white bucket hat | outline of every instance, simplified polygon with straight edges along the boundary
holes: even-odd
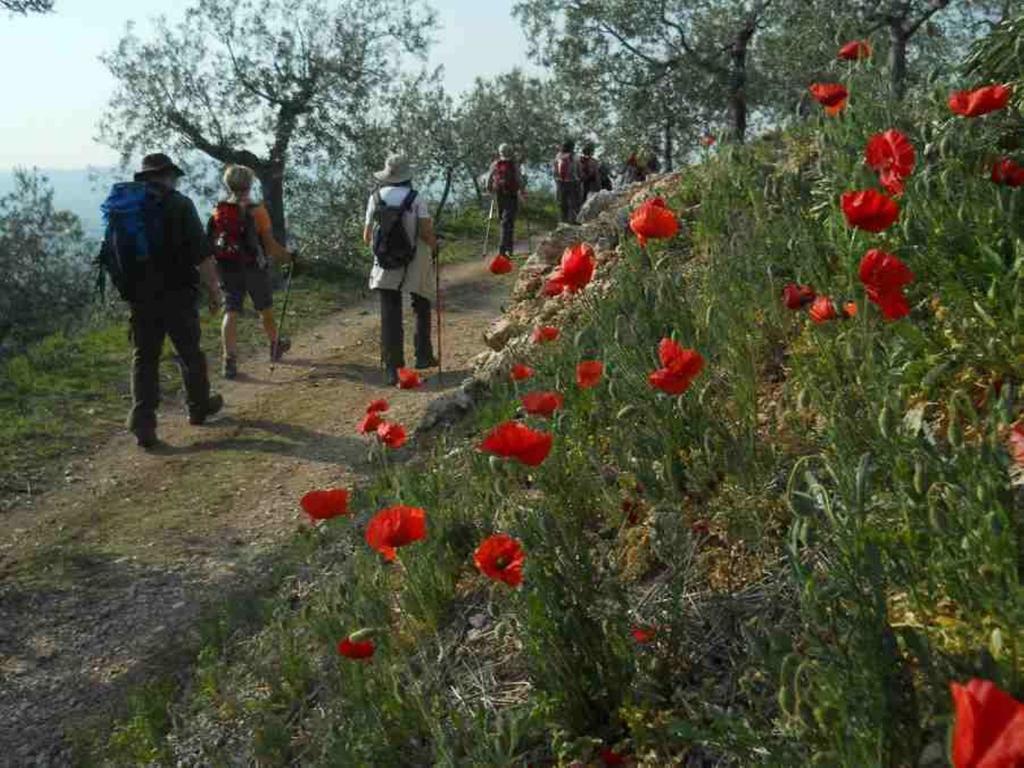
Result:
[[[386,159],[384,170],[374,173],[374,177],[379,181],[385,184],[398,184],[410,181],[413,175],[411,166],[408,160],[404,155],[398,154],[393,154]]]
[[[511,159],[513,155],[513,148],[510,144],[506,143],[502,143],[499,147],[499,156],[503,159]]]

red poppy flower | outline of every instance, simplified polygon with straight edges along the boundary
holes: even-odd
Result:
[[[956,114],[966,117],[975,117],[1006,108],[1013,90],[1009,87],[1002,85],[989,85],[977,89],[957,91],[950,94],[948,101],[950,109]]]
[[[362,641],[354,641],[349,638],[346,638],[338,642],[337,649],[339,654],[346,658],[356,660],[364,660],[372,658],[375,652],[375,645],[372,640]]]
[[[679,229],[679,222],[676,216],[668,209],[664,199],[659,197],[645,202],[632,213],[630,221],[630,228],[637,235],[639,243],[642,247],[646,247],[648,239],[667,239],[677,236]]]
[[[543,285],[542,292],[543,295],[550,298],[558,296],[565,292],[566,286],[561,277],[560,273],[556,270]]]
[[[576,293],[592,281],[596,265],[594,250],[589,244],[580,243],[567,249],[564,253],[558,270],[559,282],[571,293]]]
[[[312,490],[303,496],[299,503],[312,521],[327,520],[348,514],[349,491],[344,489]]]
[[[513,263],[505,254],[498,254],[492,258],[489,264],[489,271],[495,275],[502,275],[507,274],[513,270]]]
[[[843,319],[852,319],[856,317],[859,311],[856,303],[852,301],[844,302],[841,312]]]
[[[994,183],[1015,188],[1020,187],[1024,184],[1024,166],[1022,166],[1012,159],[1004,157],[997,160],[993,163],[991,178]]]
[[[367,413],[383,413],[388,411],[390,407],[388,401],[385,399],[376,399],[369,404],[366,410]]]
[[[822,324],[826,322],[837,318],[838,314],[831,298],[827,296],[818,296],[812,304],[809,310],[809,315],[812,321],[817,324]]]
[[[503,582],[512,587],[518,587],[523,581],[522,570],[525,558],[525,554],[519,541],[506,534],[495,534],[484,540],[475,551],[474,562],[477,568],[485,575],[494,580]]]
[[[865,59],[872,57],[872,46],[867,40],[856,40],[847,43],[840,48],[837,55],[837,59],[851,61]]]
[[[847,88],[837,83],[813,83],[808,89],[814,99],[824,107],[827,115],[834,116],[843,110],[847,103],[849,94]]]
[[[867,165],[879,173],[880,182],[890,194],[897,195],[902,194],[904,187],[903,180],[912,173],[916,160],[916,153],[914,147],[903,133],[894,129],[872,135],[866,147],[865,156]]]
[[[636,626],[631,629],[631,634],[635,641],[640,644],[647,644],[653,641],[657,633],[656,628],[648,626]]]
[[[841,196],[841,206],[847,222],[850,227],[858,228],[873,233],[879,233],[889,228],[898,218],[900,210],[899,204],[890,198],[872,189],[847,192]]]
[[[1024,422],[1017,422],[1011,429],[1007,439],[1007,446],[1011,457],[1016,464],[1020,466],[1024,466]]]
[[[703,368],[704,360],[700,353],[691,349],[684,348],[672,339],[664,338],[659,345],[659,359],[663,367],[649,374],[649,382],[651,386],[672,395],[679,395],[686,391]]]
[[[357,427],[358,434],[374,434],[382,422],[382,418],[378,412],[371,412],[366,414]]]
[[[904,287],[912,282],[914,277],[909,268],[895,255],[876,249],[870,249],[862,259],[859,270],[859,277],[865,287],[869,300],[878,305],[887,320],[894,320],[909,315],[909,305],[903,293]]]
[[[484,440],[480,446],[481,450],[503,458],[514,459],[528,466],[539,466],[546,458],[551,450],[553,438],[550,433],[534,430],[518,422],[510,421],[496,426]]]
[[[521,401],[526,412],[532,415],[541,416],[548,418],[552,416],[554,412],[562,408],[564,401],[563,396],[555,392],[544,391],[530,393],[523,396]]]
[[[815,300],[816,295],[814,289],[808,285],[790,283],[785,285],[782,292],[784,304],[788,309],[796,311],[803,308]]]
[[[619,753],[609,747],[602,747],[599,752],[600,758],[605,768],[616,768],[619,766],[627,766],[629,757]]]
[[[393,561],[396,556],[396,549],[424,539],[427,535],[425,511],[419,508],[397,505],[380,511],[370,520],[365,533],[366,542],[373,549],[378,552],[388,561]]]
[[[406,368],[399,368],[397,372],[399,385],[399,389],[409,390],[419,388],[423,383],[421,378],[417,372]]]
[[[396,450],[404,446],[407,441],[407,435],[406,431],[402,425],[395,423],[382,422],[378,427],[377,434],[380,441],[389,447]]]
[[[955,768],[1015,768],[1024,764],[1024,705],[989,681],[973,678],[965,685],[951,683],[951,690],[956,715],[952,748],[953,764]]]
[[[510,375],[513,381],[521,381],[529,379],[535,375],[534,369],[524,364],[516,364],[511,368]]]
[[[604,366],[601,361],[592,360],[590,361],[582,361],[577,365],[576,374],[577,385],[582,389],[588,389],[597,385],[603,376]]]
[[[554,341],[558,339],[560,333],[558,328],[551,326],[538,326],[534,331],[532,335],[532,342],[536,344],[540,344]]]

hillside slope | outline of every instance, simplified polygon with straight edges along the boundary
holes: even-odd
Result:
[[[490,328],[471,393],[480,399],[467,432],[440,437],[432,462],[408,470],[385,463],[369,485],[357,487],[349,515],[322,525],[310,567],[269,605],[263,629],[206,645],[191,683],[172,697],[170,721],[136,711],[105,745],[113,765],[126,755],[185,765],[493,766],[634,764],[648,766],[945,766],[951,683],[979,676],[1020,695],[1024,594],[1020,582],[1024,506],[1015,481],[1021,459],[1018,386],[1024,378],[1024,338],[1019,334],[1022,259],[1019,191],[992,183],[990,157],[1011,116],[973,123],[951,118],[940,100],[915,105],[917,120],[897,121],[919,152],[891,226],[857,229],[840,207],[840,194],[879,184],[862,157],[870,136],[895,124],[865,71],[842,121],[823,117],[745,148],[729,148],[676,176],[628,192],[593,224],[554,232],[523,269],[508,316]],[[391,565],[365,543],[366,524],[376,512],[397,503],[426,510],[427,536],[411,535]],[[595,246],[597,277],[576,295],[541,296],[561,249],[578,240]],[[625,227],[633,210],[658,191],[683,221],[680,236],[641,248]],[[494,427],[514,419],[542,433],[520,463],[486,455],[481,441]],[[897,254],[913,275],[882,292],[861,265],[872,248]],[[511,534],[525,551],[519,585],[515,551],[488,561],[477,548],[494,533]],[[544,390],[556,393],[551,418],[526,414],[519,397]],[[374,643],[372,662],[339,657],[336,644],[342,639]],[[786,301],[800,283],[824,297],[810,308]],[[576,381],[581,361],[604,363],[598,383]],[[543,322],[561,327],[558,339],[542,345],[529,340]],[[533,377],[511,381],[513,362],[531,365]]]

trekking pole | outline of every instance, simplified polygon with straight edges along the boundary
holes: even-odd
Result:
[[[486,259],[488,255],[488,249],[491,227],[491,223],[494,217],[495,213],[496,200],[494,196],[492,196],[486,227],[482,258]]]
[[[443,334],[442,311],[442,299],[440,275],[440,263],[439,259],[440,249],[440,242],[437,241],[434,248],[433,255],[435,266],[435,296],[437,331],[437,350],[438,372],[438,380],[439,386],[443,387]]]
[[[292,261],[289,265],[288,275],[286,283],[285,296],[282,306],[280,322],[278,326],[277,338],[275,341],[275,359],[277,355],[277,346],[280,342],[286,322],[287,312],[291,292],[295,263],[293,254]],[[277,360],[272,358],[270,371],[272,375],[275,370]]]

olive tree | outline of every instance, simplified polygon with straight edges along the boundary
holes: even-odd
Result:
[[[0,9],[19,14],[36,13],[46,13],[53,9],[54,0],[0,0]]]
[[[428,48],[436,16],[418,0],[379,0],[370,4],[357,0],[198,0],[175,25],[163,17],[156,20],[154,34],[143,41],[130,26],[116,49],[101,57],[118,84],[100,128],[100,139],[121,152],[123,163],[156,147],[177,152],[199,152],[220,163],[246,164],[256,172],[276,236],[285,238],[285,178],[292,162],[307,163],[311,157],[341,153],[345,147],[360,142],[359,129],[390,87],[403,55],[423,56]]]

